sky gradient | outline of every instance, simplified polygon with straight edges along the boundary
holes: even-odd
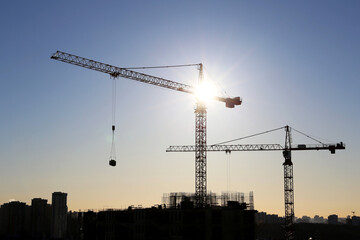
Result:
[[[231,96],[241,96],[244,104],[234,109],[226,109],[223,103],[214,102],[208,103],[208,143],[212,144],[287,125],[328,142],[344,141],[347,149],[331,156],[326,150],[293,153],[295,196],[295,216],[336,214],[345,217],[353,211],[360,214],[360,125],[360,78],[360,1],[126,1],[0,1],[1,50],[0,65],[0,204],[13,199],[29,203],[34,196],[50,199],[52,191],[68,192],[68,207],[72,210],[84,209],[121,208],[133,205],[149,206],[160,203],[163,192],[194,192],[194,153],[165,153],[167,146],[194,144],[194,100],[192,96],[125,79],[117,80],[116,140],[117,166],[113,168],[107,165],[111,144],[111,80],[106,74],[51,60],[51,54],[59,50],[121,67],[203,63],[207,73]],[[282,152],[233,152],[230,157],[222,153],[208,153],[208,190],[219,193],[227,188],[227,159],[231,162],[231,190],[243,192],[254,191],[256,210],[284,215]],[[196,83],[198,75],[197,68],[151,70],[146,73],[192,85]],[[285,131],[275,134],[247,140],[238,143],[284,143]],[[314,143],[293,133],[293,143]]]

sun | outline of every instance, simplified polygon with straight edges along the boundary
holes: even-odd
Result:
[[[214,85],[210,82],[208,81],[204,81],[197,86],[195,95],[198,100],[202,102],[206,103],[213,99],[216,96],[217,90]]]

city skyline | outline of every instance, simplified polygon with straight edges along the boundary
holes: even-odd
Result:
[[[54,190],[68,193],[68,210],[116,208],[123,209],[131,205],[151,206],[160,202],[164,192],[194,192],[194,153],[165,153],[166,148],[171,145],[194,145],[194,98],[186,94],[174,92],[124,79],[117,79],[116,134],[117,167],[108,166],[111,143],[111,81],[108,75],[51,60],[50,55],[59,50],[121,67],[203,63],[206,77],[211,78],[232,97],[240,96],[244,103],[234,109],[226,109],[223,103],[213,102],[208,103],[208,145],[288,125],[326,142],[344,142],[347,149],[332,155],[327,151],[293,152],[295,196],[295,216],[327,216],[333,214],[345,217],[353,211],[360,213],[359,168],[360,104],[360,67],[359,2],[307,1],[301,3],[233,1],[165,3],[161,1],[90,2],[86,4],[75,2],[19,2],[0,2],[0,25],[2,29],[0,67],[0,113],[2,117],[0,128],[0,202],[5,203],[12,199],[29,203],[32,197],[48,199]],[[217,193],[228,190],[228,178],[231,191],[255,192],[255,209],[284,216],[283,157],[281,152],[233,153],[229,155],[222,153],[208,153],[208,190]],[[145,73],[192,85],[197,84],[198,70],[194,68],[149,70]],[[285,132],[242,141],[237,143],[284,143]],[[293,133],[293,143],[313,143]]]
[[[76,211],[67,211],[67,193],[53,191],[51,205],[47,199],[33,198],[30,206],[18,201],[2,204],[0,208],[0,239],[6,239],[14,237],[38,239],[102,239],[106,236],[112,239],[136,239],[140,236],[169,239],[174,236],[192,239],[225,239],[236,236],[242,239],[255,239],[255,236],[270,239],[274,237],[280,238],[284,234],[283,229],[285,218],[272,213],[254,211],[252,205],[253,195],[251,191],[244,199],[244,193],[233,193],[231,197],[223,195],[217,200],[221,200],[220,205],[216,204],[213,194],[209,196],[209,206],[205,208],[194,208],[195,196],[190,193],[171,193],[164,196],[163,204],[146,208],[135,206],[130,206],[125,209],[111,209]],[[307,238],[313,236],[329,239],[350,238],[359,238],[360,217],[353,215],[346,218],[340,218],[335,214],[330,215],[326,218],[317,215],[313,218],[305,216],[295,219],[296,234],[297,238]]]
[[[10,199],[9,202],[0,203],[0,206],[5,205],[12,202],[21,203],[25,203],[27,207],[28,206],[37,206],[39,203],[51,206],[54,204],[47,203],[48,199],[44,198],[34,197],[28,201],[21,201],[14,199]],[[130,205],[123,208],[113,208],[91,209],[83,209],[71,210],[67,210],[66,209],[67,213],[76,212],[83,212],[92,211],[97,212],[111,210],[125,210],[131,208],[148,208],[148,206],[144,206],[140,205],[136,206],[134,205]],[[304,215],[302,216],[295,216],[295,222],[299,222],[299,220],[303,220],[305,218],[309,218],[309,220],[313,221],[314,219],[321,218],[323,222],[320,223],[325,223],[326,218],[330,216],[334,215],[338,216],[337,213],[333,213],[328,216],[323,216],[316,214],[315,214],[313,219],[311,216]],[[284,219],[284,215],[280,215],[269,212],[265,212],[261,210],[257,209],[255,209],[258,213],[265,214],[272,216],[272,217],[275,216],[282,219],[282,222]],[[164,203],[164,196],[163,194],[163,199],[161,204],[155,204],[149,207],[152,207],[162,205],[163,205],[168,208],[172,208],[176,207],[168,203]],[[352,213],[344,217],[339,215],[339,219],[345,220],[347,216],[348,217],[356,217],[358,218],[355,212],[350,212]],[[251,208],[251,202],[249,206],[249,195],[245,196],[245,201],[248,205],[249,210],[255,210]],[[52,194],[54,199],[54,195],[58,194],[65,195],[67,199],[67,193],[59,192],[53,192]],[[67,202],[65,199],[65,204],[67,207]]]
[[[116,209],[111,208],[99,209],[89,209],[67,210],[67,193],[61,192],[52,192],[52,203],[47,203],[48,199],[39,198],[35,197],[31,199],[31,204],[22,201],[18,201],[14,199],[6,203],[0,203],[0,207],[9,203],[13,202],[22,204],[24,203],[28,206],[34,207],[38,210],[47,206],[51,207],[55,204],[56,213],[60,211],[57,209],[63,209],[63,214],[73,213],[78,212],[85,212],[90,211],[94,212],[109,211],[126,210],[132,208],[138,208],[140,209],[148,207],[137,206],[131,205],[121,209],[120,208]],[[351,212],[352,215],[348,215],[345,217],[340,217],[335,213],[331,214],[328,216],[320,216],[316,214],[313,217],[305,215],[301,216],[295,216],[294,222],[299,223],[319,223],[334,224],[332,223],[327,223],[327,219],[330,218],[336,217],[336,222],[343,224],[346,224],[346,219],[350,218],[354,218],[359,221],[360,217],[357,216],[355,212]],[[269,223],[282,223],[284,220],[284,216],[276,214],[269,212],[265,212],[261,210],[256,210],[258,217],[262,216],[261,219],[265,219],[267,215],[269,218]],[[165,208],[176,208],[176,206],[171,204],[170,199],[164,200],[165,194],[161,205]],[[245,201],[247,204],[248,210],[254,210],[250,199],[248,194],[245,197]],[[187,195],[186,193],[172,193],[167,195],[166,196],[168,199],[171,194],[174,196],[178,195],[179,198],[181,194]],[[219,198],[220,204],[218,205],[226,206],[227,204],[222,202]],[[154,207],[158,208],[159,204],[155,204],[152,208]],[[59,218],[56,214],[53,213],[53,217]],[[245,193],[237,193],[243,195]],[[238,200],[237,201],[241,202],[240,198]],[[56,227],[59,224],[55,224]],[[358,222],[355,224],[359,225]],[[177,199],[180,200],[181,198]]]

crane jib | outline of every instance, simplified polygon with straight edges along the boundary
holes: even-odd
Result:
[[[184,84],[179,83],[169,80],[141,73],[126,69],[99,62],[85,58],[62,52],[58,51],[50,57],[50,58],[79,66],[109,74],[113,77],[122,77],[150,84],[168,88],[175,90],[191,93],[194,93],[195,91],[194,87]]]
[[[124,68],[122,68],[99,62],[89,59],[85,58],[59,51],[58,51],[52,55],[51,58],[52,59],[68,63],[90,69],[108,74],[115,78],[121,77],[138,81],[149,84],[182,92],[193,94],[196,92],[195,87],[162,78],[153,76],[146,74],[141,73]],[[230,98],[218,97],[214,97],[215,100],[227,103],[226,104],[226,107],[234,109],[235,105],[239,105],[243,102],[240,97]]]
[[[226,152],[237,151],[274,151],[285,150],[286,148],[279,144],[242,144],[237,145],[209,145],[205,146],[205,151],[211,152],[222,151]],[[296,151],[309,150],[328,150],[332,153],[335,153],[335,150],[345,149],[345,144],[342,142],[334,144],[300,144],[291,146],[290,150]],[[195,152],[195,145],[183,145],[181,146],[171,146],[165,150],[167,152]]]

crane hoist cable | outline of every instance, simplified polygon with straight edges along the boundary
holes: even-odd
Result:
[[[226,151],[227,159],[227,191],[230,195],[231,188],[230,190],[230,177],[231,169],[230,165],[231,161],[231,151]]]
[[[109,161],[109,165],[112,166],[116,166],[116,158],[115,139],[115,127],[116,121],[115,123],[116,117],[116,78],[112,78],[113,82],[112,80],[112,128],[111,126],[112,132],[112,141],[110,154]]]
[[[115,137],[116,111],[116,77],[111,77],[113,81],[112,82],[112,131],[112,139],[110,155],[109,160],[109,165],[112,166],[116,166],[116,154],[115,141]],[[128,67],[123,69],[144,69],[163,68],[169,68],[180,67],[193,66],[197,66],[200,64],[185,64],[181,65],[177,65],[161,66],[139,67]]]

